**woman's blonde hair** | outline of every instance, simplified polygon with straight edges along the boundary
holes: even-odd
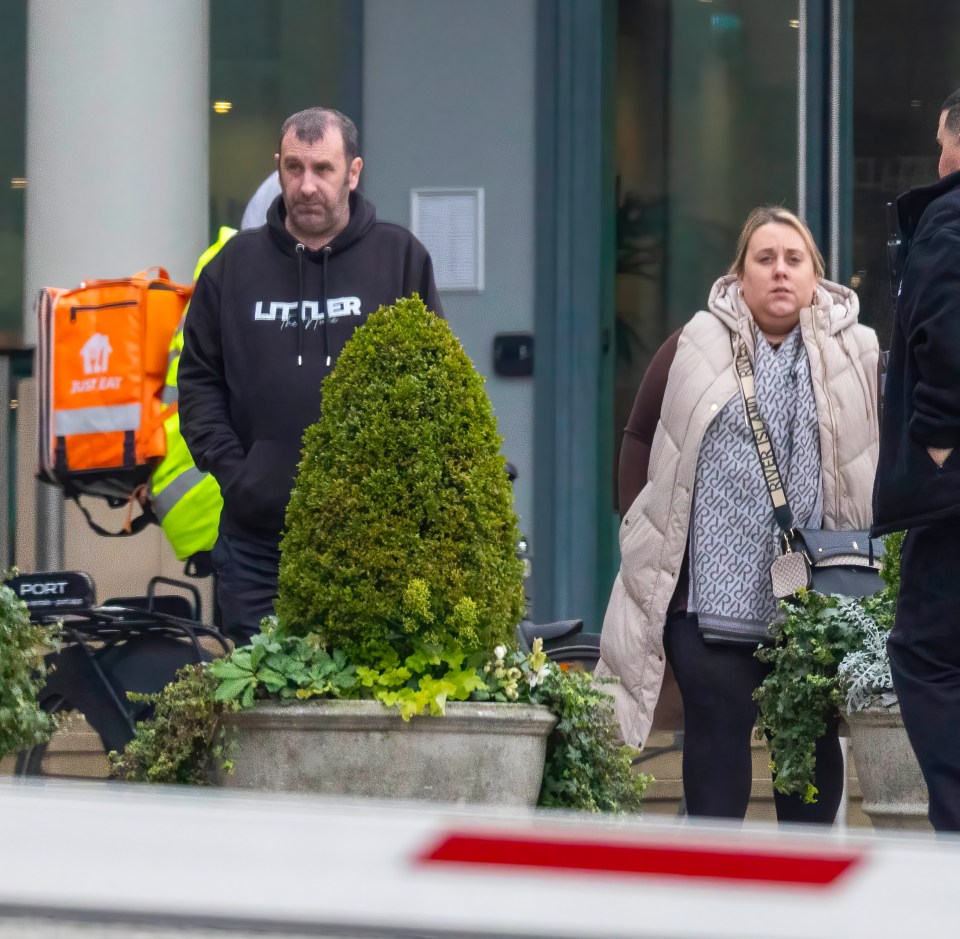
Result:
[[[818,281],[825,276],[825,264],[821,253],[807,225],[791,212],[779,206],[761,206],[751,211],[739,236],[735,258],[728,272],[742,278],[744,272],[746,256],[750,239],[759,228],[767,224],[774,223],[787,225],[791,227],[803,238],[811,257]]]

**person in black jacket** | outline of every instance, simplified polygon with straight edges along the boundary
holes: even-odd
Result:
[[[960,831],[960,94],[958,90],[943,103],[937,140],[941,148],[940,183],[906,193],[896,201],[902,240],[898,293],[883,407],[879,463],[874,492],[874,533],[908,530],[903,549],[900,591],[894,626],[888,644],[893,679],[905,725],[928,786],[930,821],[938,831]]]
[[[302,432],[321,415],[321,385],[353,331],[380,307],[417,292],[431,311],[443,316],[428,252],[405,228],[376,220],[374,209],[357,188],[362,167],[356,128],[349,118],[334,110],[313,108],[293,115],[282,124],[277,162],[281,191],[268,210],[266,225],[238,233],[204,269],[197,282],[185,326],[185,343],[178,372],[179,410],[183,435],[198,467],[216,477],[225,498],[213,557],[223,630],[237,642],[245,642],[259,630],[260,619],[272,613],[277,584],[280,536],[301,450]]]

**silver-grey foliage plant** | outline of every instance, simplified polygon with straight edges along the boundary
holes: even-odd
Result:
[[[896,703],[896,695],[893,691],[892,676],[886,646],[889,630],[885,628],[855,600],[845,597],[838,600],[838,606],[855,629],[858,637],[857,647],[845,656],[838,669],[838,679],[845,696],[845,710],[849,712],[860,711],[879,704],[886,707]]]

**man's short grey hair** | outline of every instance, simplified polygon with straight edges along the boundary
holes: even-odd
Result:
[[[348,164],[360,154],[358,130],[352,120],[338,110],[319,107],[314,107],[296,113],[286,119],[281,126],[278,153],[281,152],[282,141],[290,129],[294,129],[298,139],[308,144],[312,144],[322,139],[332,123],[340,129],[344,145],[344,151]]]
[[[960,88],[949,96],[944,102],[941,108],[941,113],[947,112],[944,124],[945,129],[954,134],[960,134]]]

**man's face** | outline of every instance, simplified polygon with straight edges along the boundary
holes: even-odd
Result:
[[[940,116],[937,138],[937,142],[941,149],[941,153],[938,170],[940,179],[960,170],[960,133],[948,130],[945,126],[948,111],[943,111]]]
[[[335,124],[330,124],[323,138],[310,144],[298,138],[294,128],[289,129],[281,143],[281,151],[276,157],[281,189],[287,212],[287,227],[293,235],[305,243],[325,243],[345,227],[349,218],[349,193],[357,187],[363,161],[358,157],[347,164],[341,131]]]

